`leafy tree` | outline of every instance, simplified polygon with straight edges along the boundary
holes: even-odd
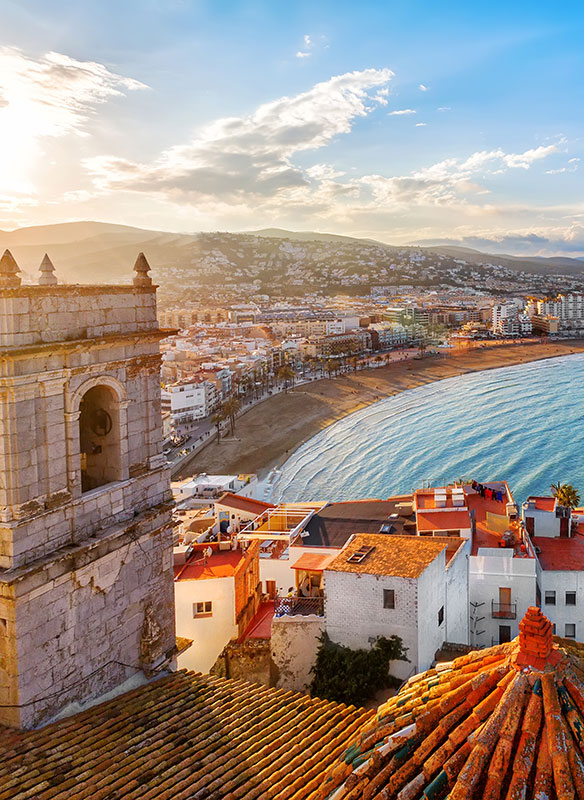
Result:
[[[552,485],[550,488],[557,501],[560,506],[572,509],[576,508],[580,502],[580,496],[577,490],[570,484],[564,484],[558,483]]]
[[[323,632],[315,663],[311,670],[314,676],[310,686],[310,693],[314,696],[348,704],[360,705],[369,700],[381,689],[399,685],[400,681],[389,674],[390,662],[396,660],[408,661],[401,637],[394,635],[389,638],[380,637],[370,650],[362,649],[354,650],[332,642],[327,633]]]

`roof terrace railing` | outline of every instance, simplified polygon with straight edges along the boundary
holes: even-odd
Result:
[[[324,614],[324,597],[304,597],[294,596],[290,597],[280,596],[276,596],[275,601],[275,617],[303,615],[301,616],[313,615],[322,617]]]

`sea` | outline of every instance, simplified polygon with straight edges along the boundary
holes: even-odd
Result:
[[[270,477],[266,497],[272,501],[335,501],[376,497],[382,498],[424,487],[444,485],[457,480],[507,480],[517,502],[532,494],[549,494],[549,485],[559,481],[573,484],[584,495],[584,353],[468,374],[442,380],[392,396],[351,414],[320,432],[303,445]]]

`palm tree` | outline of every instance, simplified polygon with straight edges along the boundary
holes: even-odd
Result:
[[[222,405],[222,410],[225,418],[229,418],[230,424],[230,430],[231,436],[234,436],[235,424],[235,418],[241,407],[241,402],[235,395],[231,395]]]
[[[278,371],[278,375],[279,379],[284,381],[285,389],[285,393],[287,393],[289,380],[291,380],[293,385],[295,374],[294,370],[287,364],[284,364]]]
[[[555,494],[558,505],[567,508],[574,509],[580,504],[580,497],[578,491],[570,484],[561,484]]]
[[[550,486],[550,490],[553,496],[556,497],[561,490],[562,488],[562,484],[558,481],[556,484],[552,483]]]
[[[219,409],[211,416],[211,422],[216,426],[217,432],[217,442],[220,443],[221,431],[221,423],[225,420],[225,415],[221,409]]]

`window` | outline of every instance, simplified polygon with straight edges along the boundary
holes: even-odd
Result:
[[[438,624],[439,626],[443,623],[444,619],[444,606],[443,606],[439,609],[438,614]]]
[[[395,609],[395,591],[391,589],[383,589],[383,602],[384,608],[389,609]]]
[[[208,617],[212,616],[212,601],[206,601],[204,602],[199,602],[193,603],[193,617]]]
[[[556,592],[554,591],[545,591],[545,604],[548,605],[555,605],[556,603]]]
[[[576,625],[573,623],[566,623],[565,626],[565,637],[568,638],[575,638],[576,636]]]
[[[565,594],[565,604],[568,605],[576,605],[576,592],[574,591],[567,591]]]

